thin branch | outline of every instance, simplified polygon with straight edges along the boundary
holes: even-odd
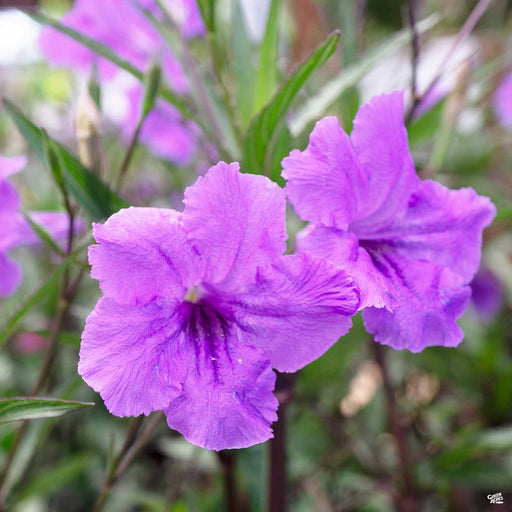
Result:
[[[411,94],[413,101],[415,101],[418,93],[417,88],[417,83],[418,65],[420,49],[419,42],[419,38],[416,23],[417,18],[416,13],[416,0],[408,0],[408,17],[411,30],[411,64],[412,68],[411,77]]]
[[[126,152],[119,170],[116,183],[116,188],[120,188],[129,168],[135,149],[139,141],[140,134],[144,123],[148,115],[141,115],[136,128],[132,136],[127,152]]]
[[[433,78],[421,95],[419,95],[414,99],[408,114],[406,117],[406,122],[408,122],[412,119],[420,101],[427,96],[435,87],[441,78],[447,65],[453,56],[459,46],[472,32],[477,24],[493,1],[494,0],[479,0],[479,1],[461,28],[455,40],[438,67]]]

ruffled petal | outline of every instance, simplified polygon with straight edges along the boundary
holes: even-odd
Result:
[[[21,281],[22,274],[20,267],[5,254],[0,253],[0,297],[5,297],[13,293],[18,287]]]
[[[278,402],[273,393],[275,382],[275,375],[264,352],[252,346],[240,346],[236,335],[231,331],[218,332],[216,327],[209,329],[203,324],[188,341],[194,344],[195,352],[194,363],[190,364],[180,395],[170,403],[165,412],[169,426],[178,431],[191,443],[210,450],[217,450],[246,447],[263,442],[272,437],[271,424],[278,419],[276,413]]]
[[[394,299],[388,283],[385,278],[375,267],[368,252],[360,246],[357,237],[351,233],[331,228],[317,227],[310,225],[297,235],[297,248],[298,252],[308,253],[318,258],[324,258],[337,267],[342,269],[354,280],[360,293],[361,300],[360,309],[372,306],[379,308],[383,307],[392,310]]]
[[[368,193],[363,196],[359,202],[357,220],[350,230],[360,234],[370,232],[385,224],[399,212],[405,209],[411,196],[419,183],[409,149],[406,129],[403,120],[403,91],[396,91],[391,93],[375,97],[360,108],[355,118],[351,139],[354,146],[360,163],[367,173],[370,183]]]
[[[111,413],[118,416],[136,416],[165,408],[169,403],[182,389],[178,380],[169,368],[169,351],[176,345],[179,323],[176,319],[177,311],[171,308],[153,303],[143,307],[122,305],[110,299],[102,298],[88,317],[82,339],[78,371],[88,385],[101,394],[106,406]]]
[[[380,272],[385,274],[396,298],[397,303],[392,313],[386,309],[368,308],[362,312],[367,331],[375,335],[375,340],[397,349],[407,349],[413,352],[419,352],[429,346],[439,345],[447,347],[455,347],[463,340],[463,333],[456,321],[464,312],[470,296],[470,289],[459,276],[448,269],[428,261],[409,261],[390,251],[372,251],[372,257]]]
[[[471,188],[451,190],[436,182],[426,181],[421,183],[416,192],[412,197],[406,210],[384,229],[376,232],[372,237],[385,240],[394,247],[395,251],[409,259],[428,259],[448,268],[461,276],[467,284],[473,277],[479,266],[483,229],[491,223],[497,210],[487,197],[480,196]]]
[[[317,123],[311,135],[308,147],[303,151],[294,150],[282,162],[283,169],[282,176],[289,181],[286,186],[287,195],[301,219],[340,229],[346,229],[357,213],[358,203],[367,192],[368,180],[360,166],[349,138],[340,126],[336,117],[326,117]]]
[[[92,266],[91,277],[98,280],[105,296],[113,298],[124,304],[145,304],[157,297],[164,297],[174,300],[180,300],[185,296],[187,288],[195,284],[202,276],[202,260],[195,250],[189,243],[179,221],[180,214],[170,209],[130,207],[122,210],[110,217],[103,225],[93,224],[93,233],[98,245],[89,246],[89,260]]]
[[[238,163],[228,164],[221,162],[209,170],[206,176],[199,178],[196,183],[185,191],[185,209],[183,215],[183,225],[189,239],[199,250],[206,260],[207,266],[206,281],[210,283],[224,282],[225,286],[253,278],[256,270],[256,266],[266,264],[282,254],[286,248],[285,201],[284,191],[266,177],[240,173]]]
[[[270,358],[272,366],[280,371],[295,371],[319,357],[343,335],[347,333],[351,325],[351,317],[359,308],[359,294],[352,281],[343,270],[338,269],[322,260],[303,255],[283,256],[276,264],[259,268],[254,284],[231,298],[224,298],[234,316],[234,320],[244,332],[249,343],[262,348]]]

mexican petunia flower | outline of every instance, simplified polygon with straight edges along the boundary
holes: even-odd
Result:
[[[20,284],[22,276],[21,269],[7,254],[10,250],[20,246],[37,244],[39,239],[25,218],[20,212],[20,202],[18,193],[13,184],[8,181],[9,176],[22,170],[26,164],[25,156],[11,157],[0,156],[0,297],[4,297],[13,293]],[[68,215],[60,212],[31,212],[31,216],[34,221],[42,226],[55,238],[64,238],[69,230]],[[77,229],[81,224],[77,222]]]
[[[243,448],[272,438],[271,424],[276,420],[277,401],[273,394],[275,375],[272,369],[288,372],[295,371],[324,353],[351,325],[350,317],[359,307],[359,294],[346,274],[328,263],[305,255],[284,255],[286,235],[284,191],[265,177],[240,173],[237,165],[220,162],[186,191],[183,214],[169,209],[131,207],[115,214],[102,225],[93,226],[96,244],[90,247],[91,276],[99,281],[103,295],[87,320],[80,351],[79,372],[90,386],[100,393],[109,411],[116,416],[135,416],[163,409],[170,427],[182,433],[189,442],[208,449]]]
[[[358,110],[350,138],[341,128],[336,118],[327,117],[318,122],[311,135],[309,144],[305,151],[294,150],[283,162],[283,176],[288,180],[286,191],[299,216],[310,223],[299,236],[299,250],[327,259],[350,273],[361,288],[363,315],[366,329],[375,336],[376,341],[397,348],[417,352],[431,345],[457,346],[464,336],[456,321],[462,315],[470,296],[469,283],[478,269],[483,229],[490,224],[496,211],[488,198],[479,196],[471,189],[451,190],[431,180],[421,181],[416,174],[408,146],[407,134],[403,121],[403,93],[396,91],[390,94],[376,97]]]
[[[152,58],[156,55],[161,55],[163,76],[177,94],[187,94],[189,90],[188,80],[179,62],[169,49],[165,40],[140,9],[144,7],[151,11],[158,17],[159,13],[157,4],[151,0],[138,0],[131,2],[124,0],[77,0],[72,9],[62,18],[62,23],[106,45],[121,57],[143,71],[147,70]],[[197,134],[195,127],[189,128],[175,108],[160,102],[145,122],[143,142],[160,156],[180,164],[185,164],[189,162],[195,150]],[[126,73],[106,59],[100,58],[86,47],[52,28],[43,29],[40,41],[41,50],[48,60],[54,64],[67,66],[79,71],[89,74],[94,64],[98,63],[100,78],[103,82],[113,80]],[[120,122],[124,132],[129,132],[131,137],[138,122],[140,102],[135,99],[142,97],[142,85],[138,83],[124,92],[129,106]],[[197,22],[192,14],[192,7],[180,9],[183,34],[187,32],[187,23],[191,23],[191,32],[198,34]],[[170,149],[163,151],[161,141],[164,136]],[[172,144],[174,140],[184,141],[182,145]],[[132,108],[135,103],[137,108],[135,117]],[[123,90],[118,90],[118,94],[123,94]]]

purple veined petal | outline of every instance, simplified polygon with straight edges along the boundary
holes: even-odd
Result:
[[[346,273],[322,260],[304,255],[283,256],[274,264],[259,268],[253,285],[225,300],[232,312],[235,321],[244,332],[251,344],[261,347],[270,358],[272,366],[280,371],[295,371],[319,357],[343,335],[347,333],[352,324],[351,316],[357,312],[360,300],[358,291]]]
[[[24,156],[9,157],[5,157],[0,155],[0,182],[7,177],[20,171],[27,165],[27,158]],[[2,204],[0,201],[0,208]]]
[[[405,209],[411,196],[419,183],[409,149],[406,129],[403,120],[403,92],[396,91],[391,93],[375,97],[360,108],[355,118],[351,139],[361,165],[367,173],[370,183],[368,193],[363,196],[359,202],[357,221],[352,224],[351,231],[362,234],[370,232],[385,224],[398,213]]]
[[[267,264],[282,254],[286,250],[285,201],[284,191],[266,177],[239,173],[239,163],[228,164],[221,162],[209,169],[208,173],[185,191],[183,225],[188,238],[199,250],[205,259],[207,271],[205,281],[211,284],[223,282],[226,287],[252,279],[256,271],[256,266]]]
[[[183,385],[181,394],[164,409],[169,426],[178,431],[191,443],[210,450],[217,450],[246,447],[263,442],[273,437],[270,425],[277,420],[276,411],[279,403],[274,396],[275,376],[267,356],[262,350],[249,346],[241,345],[235,331],[216,325],[215,312],[202,310],[203,321],[192,327],[194,333],[189,332],[189,342],[193,343],[195,354],[193,361],[188,363],[188,370]]]
[[[461,277],[448,269],[426,260],[409,261],[391,250],[393,249],[380,247],[371,250],[374,263],[381,273],[385,274],[396,298],[397,302],[392,313],[384,308],[368,308],[363,311],[364,324],[368,332],[374,334],[376,341],[390,346],[396,349],[407,349],[413,352],[419,352],[430,346],[456,347],[462,340],[464,335],[456,321],[463,313],[469,301],[470,290]]]
[[[174,301],[183,299],[188,288],[201,279],[203,270],[201,258],[188,241],[180,223],[180,214],[170,209],[130,207],[122,210],[113,215],[103,224],[93,224],[93,235],[98,244],[89,247],[89,261],[92,266],[91,277],[98,280],[104,295],[124,304],[147,304],[156,297],[163,297]]]
[[[396,252],[409,259],[427,259],[449,268],[463,278],[467,284],[473,277],[479,266],[482,241],[482,233],[485,227],[489,226],[496,213],[496,209],[487,197],[480,196],[471,188],[451,190],[436,182],[426,181],[420,184],[417,190],[410,200],[407,210],[397,217],[386,227],[372,234],[368,239],[384,240],[393,246]]]
[[[308,253],[318,258],[324,258],[334,265],[344,270],[356,283],[360,293],[361,299],[360,309],[373,306],[379,308],[385,307],[391,311],[395,302],[386,279],[374,266],[369,254],[364,248],[359,246],[359,242],[356,236],[352,233],[331,228],[319,227],[310,225],[297,235],[297,250],[302,253]]]
[[[5,254],[0,252],[0,297],[5,297],[13,293],[18,287],[21,281],[22,275],[20,267]]]
[[[495,91],[493,99],[493,103],[495,114],[499,122],[506,128],[512,128],[512,71],[503,77]]]
[[[358,204],[368,192],[368,180],[358,161],[350,140],[335,117],[326,117],[317,123],[311,135],[308,147],[303,151],[294,150],[282,162],[283,169],[282,176],[288,180],[286,187],[287,195],[301,219],[340,229],[346,229],[357,214]]]
[[[175,319],[177,311],[168,305],[160,305],[153,303],[143,306],[122,305],[108,298],[101,298],[87,320],[82,339],[78,372],[89,386],[101,394],[106,406],[111,413],[118,416],[135,416],[162,409],[167,406],[174,397],[181,392],[181,385],[169,369],[169,352],[173,347],[172,343],[176,338],[179,324]],[[126,274],[125,279],[130,282],[130,276]]]
[[[140,140],[145,144],[158,156],[181,165],[187,165],[196,154],[198,130],[197,126],[183,119],[177,110],[171,105],[161,100],[156,102],[156,107],[150,112],[143,125],[140,135]],[[123,137],[127,143],[131,138],[139,121],[141,105],[143,94],[142,87],[138,84],[127,91],[128,109],[122,124]]]

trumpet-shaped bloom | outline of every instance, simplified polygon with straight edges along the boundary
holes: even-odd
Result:
[[[174,91],[180,94],[189,93],[189,85],[181,65],[169,49],[163,37],[142,12],[141,8],[149,9],[158,17],[159,13],[158,6],[151,0],[128,2],[124,0],[76,0],[74,7],[62,18],[62,23],[102,43],[110,48],[119,56],[143,71],[147,69],[152,58],[157,55],[161,55],[163,75]],[[178,163],[187,163],[191,157],[191,148],[195,148],[196,140],[196,130],[190,130],[176,110],[169,105],[159,103],[153,112],[145,122],[143,141],[159,155]],[[93,64],[97,62],[101,80],[106,81],[114,79],[121,73],[126,73],[106,59],[100,58],[86,47],[52,28],[45,28],[42,33],[40,44],[43,54],[54,64],[66,66],[90,74]],[[129,131],[131,136],[137,124],[140,110],[134,115],[130,106],[121,122],[124,131]],[[183,140],[185,151],[162,151],[162,136],[168,141]],[[140,101],[133,100],[142,96],[142,85],[138,84],[126,92],[128,105],[139,105]],[[186,8],[181,27],[185,31],[188,21],[190,8]],[[192,15],[190,23],[192,31],[197,32],[197,23]]]
[[[0,156],[0,297],[12,294],[20,284],[22,276],[21,269],[8,255],[9,251],[17,246],[36,244],[40,240],[19,210],[20,204],[19,196],[13,184],[8,181],[9,176],[22,170],[26,163],[25,156],[13,157],[6,157]],[[60,212],[34,212],[30,214],[34,221],[42,226],[55,238],[64,238],[69,230],[68,215]]]
[[[415,353],[430,345],[457,346],[464,336],[456,322],[466,307],[470,294],[468,284],[478,269],[483,229],[491,223],[496,211],[489,198],[478,196],[473,189],[450,190],[433,180],[421,181],[416,174],[408,146],[407,134],[403,121],[403,95],[399,91],[374,98],[360,109],[354,121],[354,128],[350,137],[341,129],[336,118],[329,116],[318,122],[311,135],[309,144],[305,151],[294,150],[283,162],[283,176],[288,180],[286,191],[299,216],[312,223],[299,235],[299,250],[327,259],[352,275],[361,289],[363,313],[366,328],[380,342],[398,349],[407,348]]]
[[[164,410],[170,427],[179,431],[192,443],[208,449],[243,448],[272,438],[271,423],[276,420],[277,401],[273,394],[275,375],[272,368],[282,371],[295,371],[324,353],[350,326],[350,317],[359,307],[359,294],[345,273],[326,262],[303,255],[283,256],[286,236],[284,191],[265,177],[239,173],[237,165],[220,162],[185,192],[185,210],[181,213],[168,209],[134,207],[115,213],[104,225],[94,224],[94,236],[97,244],[90,247],[91,276],[99,281],[103,295],[87,320],[80,352],[79,372],[90,386],[100,393],[109,411],[118,416],[146,415],[155,410]]]

